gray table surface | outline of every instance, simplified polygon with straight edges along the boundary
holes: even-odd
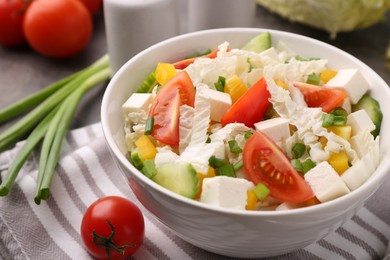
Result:
[[[0,108],[46,86],[88,65],[107,52],[107,46],[103,12],[94,18],[94,34],[86,50],[72,58],[60,60],[46,58],[36,53],[27,47],[12,49],[0,47]],[[261,7],[257,8],[255,27],[283,30],[312,37],[331,44],[344,50],[355,56],[373,68],[386,82],[390,83],[390,75],[385,66],[385,56],[390,34],[390,22],[379,23],[369,28],[348,33],[341,33],[335,40],[331,40],[327,32],[296,23],[292,23],[280,17],[269,12]],[[71,127],[75,128],[98,122],[100,118],[100,107],[104,91],[107,84],[103,84],[88,93],[83,99],[77,111]],[[0,126],[0,132],[10,126],[13,122]],[[181,28],[183,34],[185,32],[186,21],[182,21]]]

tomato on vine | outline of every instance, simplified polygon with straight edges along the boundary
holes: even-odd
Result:
[[[88,252],[97,259],[123,259],[134,254],[139,249],[143,242],[144,238],[144,219],[141,211],[134,203],[122,197],[116,196],[107,196],[96,201],[89,206],[83,217],[81,225],[81,236]]]

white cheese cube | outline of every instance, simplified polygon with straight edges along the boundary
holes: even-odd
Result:
[[[361,131],[367,129],[371,131],[375,129],[375,126],[371,119],[367,113],[364,109],[362,109],[352,113],[347,116],[347,122],[346,124],[351,126],[352,128],[352,135],[355,135]]]
[[[274,118],[267,120],[261,121],[257,123],[254,124],[256,130],[263,132],[265,134],[273,140],[273,141],[278,142],[282,140],[283,139],[290,137],[290,131],[289,124],[287,119],[282,118],[278,117],[280,118]]]
[[[369,88],[369,84],[359,70],[355,69],[342,69],[338,71],[335,77],[328,81],[325,86],[330,87],[343,88],[348,94],[352,104],[356,104],[362,96],[366,93]]]
[[[325,161],[320,163],[309,171],[304,175],[306,182],[308,182],[318,200],[322,202],[329,201],[342,196],[350,192],[348,188],[336,171],[332,167],[328,162]]]
[[[210,119],[213,121],[220,122],[220,121],[222,117],[230,108],[232,104],[232,102],[229,94],[215,90],[211,89],[203,89],[202,88],[203,94],[209,98],[211,111],[210,114]]]
[[[150,106],[153,100],[152,94],[148,93],[133,93],[122,106],[122,109],[125,116],[130,113],[133,112],[138,112],[141,110],[148,112]]]
[[[200,199],[201,202],[216,206],[218,207],[244,210],[247,202],[247,191],[254,188],[254,184],[251,182],[244,179],[228,177],[226,176],[215,176],[217,177],[207,178],[203,179],[202,191]]]
[[[271,47],[259,53],[259,57],[261,62],[263,65],[263,66],[277,64],[281,63],[281,61],[279,57],[277,52],[274,47]]]

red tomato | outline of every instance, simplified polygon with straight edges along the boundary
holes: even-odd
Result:
[[[98,13],[102,7],[102,0],[80,0],[87,8],[90,13],[92,16]]]
[[[256,185],[260,182],[264,183],[270,190],[270,196],[282,201],[287,202],[297,203],[305,201],[313,197],[313,193],[310,187],[291,164],[289,159],[275,143],[263,133],[256,131],[248,140],[243,149],[243,160],[244,168],[250,180]]]
[[[195,94],[195,89],[191,79],[186,71],[182,71],[177,74],[162,87],[154,100],[148,113],[148,117],[154,117],[154,124],[152,136],[157,140],[169,145],[173,145],[174,146],[179,144],[179,109],[181,105],[185,105],[194,106]]]
[[[23,0],[0,0],[0,45],[10,47],[20,45],[25,42],[25,38],[23,32],[22,26],[24,17],[24,13],[27,7],[27,3]]]
[[[191,64],[194,63],[197,58],[200,58],[198,57],[193,57],[195,58],[190,58],[179,61],[173,64],[176,69],[178,69],[183,70],[184,69]],[[218,50],[215,50],[210,53],[199,57],[205,58],[209,58],[212,59],[217,57]]]
[[[334,108],[339,107],[343,104],[344,100],[347,96],[346,92],[340,89],[328,88],[310,84],[301,82],[295,82],[294,85],[296,87],[301,91],[308,106],[309,107],[321,107],[324,112],[328,113],[334,109]]]
[[[262,78],[254,84],[247,92],[236,101],[225,115],[221,118],[221,122],[223,126],[224,126],[230,123],[242,123],[249,127],[253,127],[254,124],[264,119],[264,114],[266,110],[270,104],[269,100],[270,96],[265,79]]]
[[[134,203],[124,198],[116,196],[107,196],[96,201],[89,206],[83,217],[81,225],[81,237],[89,253],[99,259],[123,259],[134,254],[139,249],[143,242],[144,238],[144,219],[141,211]],[[115,250],[113,246],[119,247],[119,250]],[[110,254],[108,257],[106,249]]]
[[[80,52],[87,46],[92,34],[92,18],[85,6],[78,0],[55,1],[51,0],[40,0],[32,2],[27,10],[23,24],[23,29],[28,42],[37,52],[50,57],[61,58],[72,56]]]

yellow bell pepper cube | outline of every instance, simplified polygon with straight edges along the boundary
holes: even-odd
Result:
[[[337,72],[337,71],[329,69],[326,69],[320,73],[320,78],[323,83],[326,83],[335,76],[336,76]]]
[[[329,164],[333,167],[336,172],[340,175],[344,172],[349,168],[348,159],[348,158],[345,152],[341,152],[337,153],[330,155],[329,159],[327,160]]]
[[[252,190],[248,190],[247,193],[247,197],[246,210],[255,210],[256,208],[256,204],[257,206],[258,199],[254,191]]]
[[[348,125],[344,125],[346,126],[332,126],[327,128],[328,131],[333,133],[349,141],[351,137],[352,133],[352,127]]]
[[[224,92],[230,95],[231,99],[232,99],[232,103],[235,103],[248,89],[242,81],[237,75],[234,75],[233,77],[228,80],[227,81],[224,87]]]
[[[155,146],[150,139],[146,135],[142,135],[140,138],[135,141],[135,144],[138,150],[138,152],[139,156],[142,161],[149,159],[154,159],[157,153],[157,150]]]
[[[155,71],[155,74],[157,82],[161,85],[164,85],[172,78],[178,73],[173,65],[174,64],[164,63],[158,63],[157,67]]]

